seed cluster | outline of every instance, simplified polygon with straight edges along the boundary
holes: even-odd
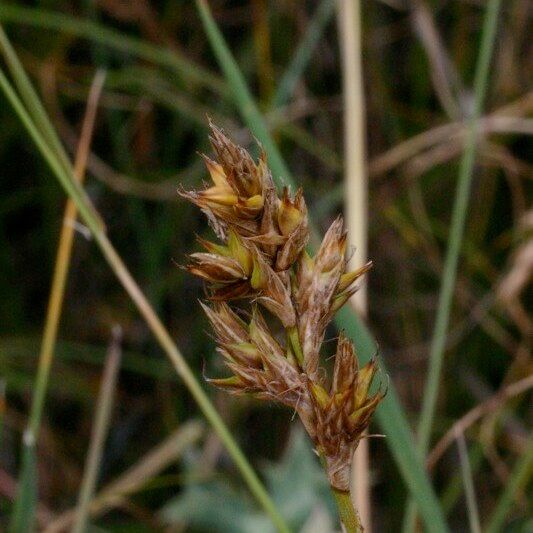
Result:
[[[356,280],[372,267],[369,263],[354,271],[347,272],[346,239],[342,218],[337,218],[327,231],[316,255],[312,257],[304,250],[309,239],[308,214],[301,188],[292,197],[287,187],[278,195],[263,152],[256,163],[247,151],[233,143],[222,130],[211,124],[210,140],[217,160],[203,156],[213,184],[199,191],[180,191],[181,195],[197,205],[205,213],[221,244],[198,239],[206,251],[190,255],[189,271],[208,284],[210,306],[202,304],[215,332],[218,350],[232,373],[232,377],[209,380],[213,384],[235,394],[251,394],[259,398],[281,402],[296,411],[325,463],[330,483],[336,490],[349,490],[349,473],[352,455],[384,392],[369,393],[369,389],[378,366],[375,358],[360,369],[353,345],[341,332],[338,340],[331,381],[320,365],[320,352],[326,329],[334,314],[356,291]],[[272,332],[260,309],[265,308],[281,322],[287,338],[280,342]],[[238,314],[228,305],[229,300],[250,299],[252,311],[246,321],[244,312]]]

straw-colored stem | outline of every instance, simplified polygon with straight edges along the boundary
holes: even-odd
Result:
[[[121,354],[121,339],[122,335],[120,326],[114,326],[112,334],[112,338],[105,364],[95,414],[95,418],[87,455],[83,478],[79,494],[76,523],[72,529],[73,533],[83,533],[86,528],[89,515],[90,505],[94,493],[106,437],[108,432],[112,409],[114,392],[120,364]]]
[[[190,368],[176,346],[168,332],[156,314],[111,243],[103,232],[95,233],[95,238],[104,256],[121,283],[128,293],[159,343],[166,353],[180,376],[186,385],[200,408],[222,441],[248,485],[251,491],[269,514],[274,523],[281,532],[289,532],[288,528],[271,499],[228,429],[196,379]]]
[[[41,418],[50,369],[52,362],[63,303],[65,289],[70,263],[77,212],[76,204],[69,198],[66,205],[64,214],[51,289],[46,320],[44,330],[35,389],[30,417],[29,427],[36,439]],[[103,73],[99,73],[94,79],[87,105],[87,110],[84,121],[74,168],[74,177],[79,183],[83,182],[96,113],[98,100],[102,89],[105,77]]]
[[[343,75],[344,123],[344,153],[345,167],[344,171],[345,203],[345,216],[349,242],[354,251],[351,261],[351,268],[367,263],[367,233],[368,189],[365,159],[365,111],[361,35],[361,5],[359,0],[341,0],[338,5],[339,31],[341,43]],[[360,513],[361,521],[367,531],[371,531],[371,507],[369,465],[369,452],[368,439],[362,439],[354,454],[352,470],[352,480],[354,504]],[[352,297],[352,302],[358,312],[364,316],[367,312],[366,278],[360,282],[359,289]]]
[[[12,530],[22,529],[33,522],[33,512],[29,502],[35,499],[23,493],[30,491],[36,495],[35,450],[49,379],[60,319],[70,262],[77,209],[73,201],[68,198],[65,210],[55,265],[44,330],[28,425],[24,431],[22,461],[19,488],[11,526]],[[89,96],[77,153],[73,175],[78,184],[83,181],[96,114],[97,107],[104,80],[104,73],[99,73],[94,79]],[[0,36],[5,37],[4,33],[0,31]]]

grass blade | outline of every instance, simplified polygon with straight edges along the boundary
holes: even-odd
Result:
[[[40,130],[49,147],[55,154],[59,162],[64,168],[66,172],[70,172],[72,168],[66,152],[61,144],[59,138],[52,125],[44,108],[10,42],[2,27],[0,25],[0,49],[5,59],[23,101],[28,109],[34,123]],[[98,218],[85,192],[77,181],[73,181],[71,185],[76,190],[78,195],[85,198],[89,209],[93,209],[93,217]],[[99,223],[103,225],[100,219]]]
[[[85,202],[85,198],[77,194],[77,190],[72,187],[73,176],[65,171],[45,141],[9,82],[4,73],[0,69],[0,87],[55,175],[68,194],[75,202],[80,212],[81,217],[90,230],[106,260],[136,306],[149,327],[209,422],[222,441],[251,491],[280,532],[289,532],[288,528],[269,495],[211,402],[169,334],[102,229],[98,220],[93,216],[93,212]]]
[[[33,523],[35,510],[35,506],[30,503],[37,499],[24,493],[27,492],[37,495],[38,477],[35,467],[36,461],[34,444],[38,437],[44,404],[54,352],[72,249],[76,211],[75,203],[69,200],[65,209],[46,318],[28,425],[24,435],[20,481],[14,511],[14,517],[24,514],[27,525]],[[74,173],[76,181],[80,183],[84,174],[95,120],[98,99],[103,85],[104,77],[102,72],[95,77],[88,102],[79,149],[77,155]],[[19,68],[18,61],[1,27],[0,36],[3,49],[7,51],[16,72]],[[19,80],[29,99],[37,99],[36,93],[24,73],[19,73]],[[39,101],[31,107],[41,120],[41,127],[48,123],[46,115]],[[60,155],[56,150],[56,155],[59,161]],[[18,523],[18,518],[14,518],[14,523]]]
[[[184,423],[162,442],[150,451],[129,469],[107,485],[92,499],[90,506],[90,512],[93,517],[123,503],[123,499],[133,494],[144,486],[152,479],[174,462],[178,460],[188,448],[198,441],[204,432],[203,424],[196,420],[192,420]],[[68,531],[76,517],[76,509],[71,509],[61,514],[50,523],[47,528],[51,532]]]
[[[214,53],[224,73],[236,103],[245,121],[253,133],[262,144],[268,155],[269,164],[274,178],[277,182],[295,187],[295,183],[288,168],[283,159],[267,128],[260,112],[248,89],[247,85],[237,64],[226,44],[223,37],[214,20],[207,4],[204,0],[196,0],[196,4]]]
[[[388,393],[376,413],[379,422],[388,436],[387,441],[404,479],[408,487],[420,506],[428,531],[448,531],[440,506],[417,453],[411,433],[394,388],[390,384]],[[269,163],[278,184],[282,175],[286,183],[294,185],[294,181],[288,172],[279,152],[248,89],[245,81],[224,39],[213,18],[207,3],[203,0],[195,0],[211,45],[230,86],[238,108],[248,126],[263,145],[269,157]],[[376,344],[367,328],[361,322],[353,311],[345,307],[337,315],[336,322],[339,328],[344,329],[355,342],[362,363],[368,362],[375,351]]]
[[[428,450],[437,400],[453,295],[467,212],[475,160],[479,121],[488,82],[489,67],[496,35],[500,0],[490,0],[487,5],[474,83],[474,106],[465,142],[465,147],[460,166],[449,234],[449,240],[439,297],[436,319],[430,347],[428,375],[424,391],[422,411],[418,428],[418,445],[420,456],[424,458]],[[404,524],[404,530],[412,531],[415,521],[414,505],[410,503]]]

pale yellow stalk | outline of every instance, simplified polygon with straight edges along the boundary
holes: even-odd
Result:
[[[344,117],[345,205],[345,218],[348,231],[349,244],[355,250],[351,260],[351,269],[367,262],[367,175],[365,161],[365,113],[361,42],[361,6],[359,0],[339,0],[338,14],[343,76]],[[366,531],[371,531],[371,519],[368,440],[363,438],[356,449],[352,469],[352,500],[359,513],[360,519]],[[360,314],[366,315],[367,304],[365,280],[361,280],[359,291],[352,296],[351,302]]]

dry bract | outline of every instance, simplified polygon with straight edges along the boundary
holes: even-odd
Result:
[[[325,463],[331,486],[342,491],[349,490],[349,473],[352,454],[384,393],[379,390],[371,395],[370,386],[378,365],[375,359],[359,369],[353,343],[340,333],[332,378],[329,382],[320,366],[320,352],[326,328],[335,313],[355,291],[357,279],[370,269],[371,263],[351,272],[346,272],[346,234],[341,216],[329,228],[317,253],[313,258],[304,250],[309,238],[307,206],[300,188],[292,198],[287,187],[278,197],[263,151],[257,164],[245,149],[234,144],[219,128],[211,124],[210,139],[217,161],[203,156],[213,184],[200,191],[181,191],[181,195],[200,207],[223,244],[198,239],[207,252],[191,253],[188,270],[208,283],[211,306],[202,304],[215,332],[218,349],[233,376],[208,381],[235,394],[252,394],[258,398],[282,402],[297,412]],[[258,307],[264,307],[281,322],[286,334],[283,344],[274,336]],[[252,307],[251,318],[246,322],[225,303],[238,298],[249,298]]]

